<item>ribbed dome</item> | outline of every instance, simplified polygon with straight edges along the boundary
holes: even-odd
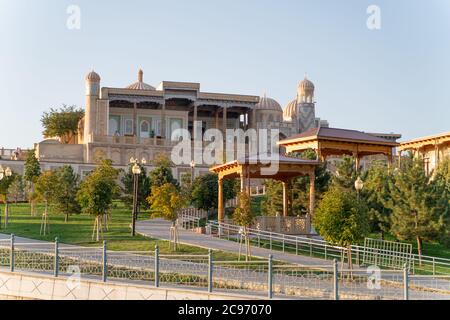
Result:
[[[99,75],[93,70],[87,74],[85,78],[85,80],[90,81],[96,82],[100,82],[101,79]]]
[[[283,112],[283,116],[284,120],[289,121],[290,121],[295,118],[296,118],[297,106],[297,99],[293,100],[287,104]]]
[[[128,86],[127,89],[138,90],[154,90],[156,89],[152,86],[143,82],[143,71],[140,69],[139,68],[138,75],[138,81]]]
[[[305,77],[306,78],[302,81],[301,81],[299,85],[302,89],[307,90],[314,90],[315,88],[314,84],[309,80]]]
[[[255,105],[255,109],[260,110],[271,110],[275,111],[282,112],[282,108],[280,104],[275,100],[271,98],[266,97],[266,95],[262,96],[264,97],[260,97],[259,103]]]

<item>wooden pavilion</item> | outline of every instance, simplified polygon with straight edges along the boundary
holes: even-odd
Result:
[[[321,161],[326,161],[327,156],[336,155],[349,155],[354,157],[356,161],[356,166],[359,167],[359,162],[362,157],[370,155],[383,154],[387,156],[390,163],[393,161],[394,149],[400,145],[397,142],[376,136],[376,135],[354,130],[321,127],[311,129],[300,134],[292,136],[277,143],[285,148],[287,153],[298,152],[302,152],[309,149],[313,149],[317,153],[318,157]]]
[[[236,160],[210,168],[210,171],[218,175],[218,222],[223,221],[224,215],[223,180],[239,178],[241,182],[241,192],[249,192],[250,179],[274,179],[282,182],[283,188],[283,216],[288,216],[288,189],[289,181],[294,178],[302,175],[309,176],[310,182],[310,209],[307,218],[307,229],[309,234],[311,227],[311,217],[314,213],[315,203],[315,167],[321,163],[317,160],[307,160],[284,156],[280,155],[279,157],[272,159],[265,156],[248,156],[239,160]]]

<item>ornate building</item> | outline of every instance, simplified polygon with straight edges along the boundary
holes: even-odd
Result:
[[[196,131],[193,124],[201,122],[203,132],[211,128],[223,130],[230,128],[279,129],[281,139],[318,126],[328,126],[327,121],[322,121],[315,116],[314,84],[306,78],[297,87],[297,97],[283,110],[278,102],[266,96],[245,95],[203,92],[199,83],[164,81],[155,87],[144,82],[144,73],[139,69],[136,82],[124,88],[101,87],[101,76],[94,71],[89,72],[85,78],[85,117],[80,121],[78,137],[70,144],[63,144],[53,139],[44,140],[37,145],[37,155],[41,162],[78,164],[87,171],[100,160],[108,158],[117,166],[126,166],[131,157],[144,158],[149,162],[160,153],[169,154],[174,144],[173,135],[179,128],[187,129],[191,134]],[[205,173],[209,167],[198,165],[197,171]],[[190,170],[189,166],[181,167],[176,170],[182,172]]]

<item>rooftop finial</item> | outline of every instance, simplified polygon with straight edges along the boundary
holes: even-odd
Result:
[[[138,74],[138,82],[143,82],[143,70],[141,69],[139,69]]]
[[[304,78],[307,79],[308,75],[308,74],[309,73],[305,72]]]

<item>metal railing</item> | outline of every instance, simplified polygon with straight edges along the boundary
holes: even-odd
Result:
[[[376,265],[385,268],[401,270],[406,262],[413,274],[450,275],[450,259],[406,253],[401,253],[391,250],[352,245],[350,251],[353,264],[360,266]],[[305,255],[330,260],[334,259],[343,260],[348,259],[348,252],[349,248],[332,245],[323,240],[311,237],[289,235],[250,228],[247,230],[250,242],[253,246],[299,255]],[[210,235],[234,241],[238,241],[243,228],[234,224],[224,223],[219,223],[216,221],[208,221],[206,228],[206,233]]]
[[[158,247],[150,251],[107,251],[106,242],[100,247],[85,247],[62,245],[56,240],[52,243],[18,243],[12,235],[10,240],[0,240],[0,266],[11,272],[36,272],[49,274],[55,277],[77,274],[82,277],[104,281],[137,281],[141,284],[157,287],[169,287],[178,286],[211,292],[222,291],[273,298],[280,297],[301,299],[305,298],[312,299],[450,299],[450,276],[424,276],[410,275],[406,267],[402,270],[376,270],[372,272],[364,270],[339,269],[337,260],[325,265],[305,266],[274,261],[271,257],[254,261],[215,261],[211,252],[201,255],[173,254],[160,254]]]

